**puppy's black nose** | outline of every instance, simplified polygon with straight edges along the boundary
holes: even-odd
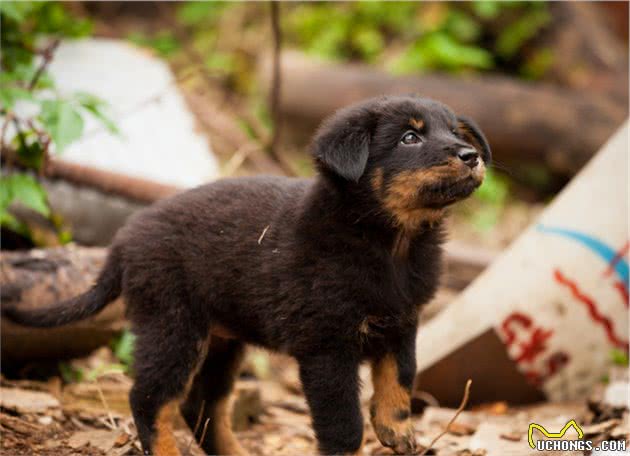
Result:
[[[479,155],[475,148],[469,147],[465,147],[458,150],[457,154],[458,158],[462,160],[465,164],[471,168],[474,168],[478,163]]]

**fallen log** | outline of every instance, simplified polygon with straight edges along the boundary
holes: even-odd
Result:
[[[8,252],[3,250],[0,260],[0,297],[3,307],[17,306],[26,308],[45,307],[83,292],[91,286],[104,262],[106,249],[66,246],[52,249]],[[123,303],[119,300],[100,313],[84,321],[58,328],[44,329],[27,328],[12,323],[3,318],[1,322],[1,356],[5,363],[35,359],[48,359],[69,358],[83,355],[108,342],[125,327]]]
[[[530,83],[503,76],[463,77],[450,77],[445,75],[395,76],[363,66],[354,64],[340,65],[317,62],[295,52],[286,52],[282,57],[283,84],[280,108],[288,121],[312,127],[323,118],[343,106],[364,98],[386,94],[399,94],[416,93],[443,101],[456,111],[474,118],[488,136],[496,158],[500,161],[517,161],[521,165],[526,162],[544,165],[557,174],[568,176],[577,172],[622,123],[628,112],[626,99],[611,100],[609,97],[588,91],[575,91],[541,83]],[[261,66],[261,80],[267,78],[269,61]]]

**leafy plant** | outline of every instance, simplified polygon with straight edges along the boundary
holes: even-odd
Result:
[[[150,37],[141,33],[132,33],[126,38],[130,41],[140,46],[152,48],[156,53],[162,57],[169,57],[179,49],[179,43],[171,33],[166,31],[164,31]]]
[[[610,356],[613,363],[615,365],[623,367],[628,367],[629,363],[628,351],[625,351],[617,349],[613,349],[611,352]]]
[[[28,235],[28,228],[8,211],[8,208],[12,202],[17,201],[46,217],[50,217],[50,210],[46,198],[46,193],[39,183],[32,176],[21,173],[14,173],[6,176],[0,176],[0,223],[4,226],[23,235]]]
[[[135,336],[128,330],[123,332],[120,336],[113,340],[111,346],[114,354],[124,368],[124,372],[128,372],[130,370],[133,363],[133,353],[135,341]]]
[[[45,174],[47,158],[51,151],[59,153],[83,135],[85,114],[99,119],[112,133],[117,131],[113,122],[104,114],[105,102],[91,94],[78,92],[69,96],[61,96],[46,70],[62,37],[75,38],[86,36],[91,30],[90,22],[69,15],[59,2],[17,2],[5,1],[0,3],[0,16],[2,56],[0,62],[0,95],[2,123],[0,141],[1,151],[6,173],[0,177],[0,222],[2,226],[28,237],[29,229],[10,212],[10,205],[18,202],[47,218],[52,217],[45,191],[36,177]]]
[[[80,382],[85,378],[85,374],[83,370],[76,367],[69,363],[65,362],[59,362],[58,366],[59,372],[62,378],[65,383],[69,383]]]
[[[497,174],[489,169],[483,183],[474,194],[474,199],[480,203],[480,207],[477,208],[472,216],[472,223],[479,231],[486,231],[493,227],[498,221],[501,214],[507,203],[509,195],[509,186],[508,182],[504,177]]]
[[[320,2],[306,3],[287,8],[285,23],[289,42],[307,52],[327,59],[354,60],[382,64],[395,73],[404,73],[437,70],[456,72],[471,70],[486,71],[511,62],[551,19],[545,2],[507,2],[477,1],[471,4],[462,3],[378,2],[359,1],[339,3]],[[525,59],[526,68],[519,71],[528,77],[540,77],[548,65],[549,55],[533,52],[533,61]]]

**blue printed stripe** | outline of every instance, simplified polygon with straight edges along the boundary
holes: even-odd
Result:
[[[574,230],[555,227],[550,227],[538,224],[537,229],[542,232],[559,235],[576,241],[588,248],[599,256],[609,265],[615,259],[617,252],[605,243],[596,238]],[[627,260],[622,258],[613,266],[616,273],[627,286],[629,278],[629,268]]]

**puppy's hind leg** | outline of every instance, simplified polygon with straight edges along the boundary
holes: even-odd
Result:
[[[130,393],[130,403],[139,438],[145,455],[166,456],[179,456],[180,453],[176,445],[172,430],[172,420],[191,376],[198,366],[201,355],[204,350],[207,333],[204,338],[201,331],[195,331],[193,325],[180,320],[157,318],[139,328],[136,341],[134,369],[137,377]]]
[[[232,433],[231,424],[231,410],[229,406],[229,398],[244,351],[243,343],[235,339],[225,339],[212,335],[206,358],[195,377],[187,398],[181,408],[182,414],[191,430],[195,434],[195,438],[206,454],[215,455],[242,455],[246,454]]]

